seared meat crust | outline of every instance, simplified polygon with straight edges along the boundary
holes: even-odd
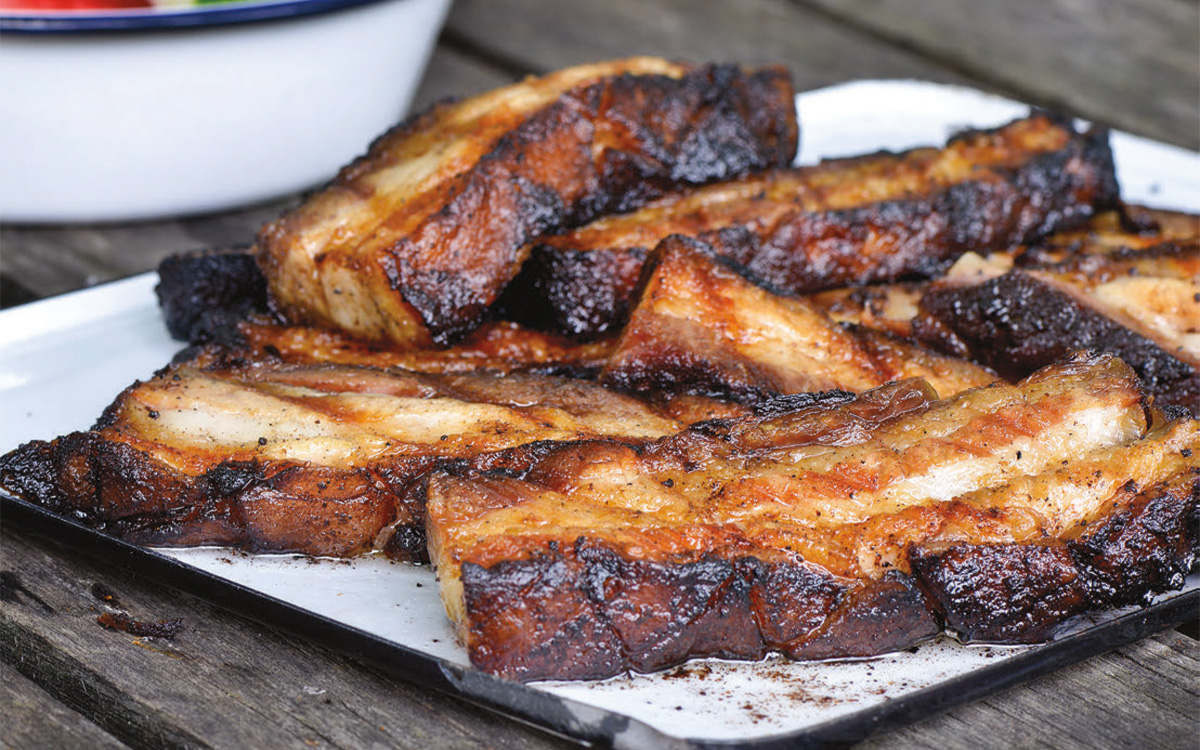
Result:
[[[667,196],[627,215],[606,217],[573,231],[539,240],[501,305],[513,319],[582,336],[597,336],[620,326],[630,309],[631,295],[648,252],[670,233],[698,237],[775,287],[793,293],[935,275],[962,253],[1001,250],[1080,223],[1117,204],[1118,190],[1106,131],[1076,134],[1069,122],[1042,113],[994,130],[963,132],[942,149],[927,148],[827,162],[816,167],[776,171]]]
[[[978,544],[963,542],[912,549],[910,561],[924,590],[942,614],[949,629],[968,641],[1014,643],[1047,640],[1054,628],[1073,615],[1110,607],[1142,603],[1149,593],[1179,588],[1195,563],[1200,521],[1200,465],[1192,468],[1169,481],[1140,491],[1133,479],[1121,491],[1133,499],[1120,502],[1121,510],[1097,523],[1098,528],[1080,538],[1034,545],[1006,543]]]
[[[0,458],[0,486],[24,499],[137,543],[167,545],[221,544],[256,551],[295,551],[315,555],[348,556],[380,548],[400,557],[424,557],[423,507],[408,504],[417,497],[406,492],[409,482],[441,461],[453,458],[481,468],[520,465],[541,440],[615,436],[634,443],[674,432],[681,426],[635,401],[586,382],[516,374],[502,378],[476,374],[433,376],[363,367],[246,362],[236,353],[209,348],[124,391],[90,431],[73,433],[50,442],[32,441]]]
[[[934,284],[921,299],[919,316],[912,322],[917,337],[930,345],[967,356],[1012,380],[1023,376],[1079,347],[1113,352],[1130,364],[1161,403],[1178,405],[1200,415],[1200,351],[1195,343],[1200,323],[1200,244],[1161,244],[1144,250],[1123,250],[1107,255],[1086,255],[1045,268],[1017,269],[979,284]]]
[[[677,234],[660,243],[649,261],[637,305],[600,376],[601,383],[632,392],[680,393],[726,397],[751,403],[780,394],[837,389],[860,392],[893,380],[922,376],[944,396],[991,382],[996,376],[987,370],[872,330],[843,328],[803,299],[783,296],[753,284],[730,261],[714,254],[709,246]]]
[[[956,283],[983,282],[1014,268],[1060,268],[1081,283],[1109,281],[1121,275],[1161,274],[1164,264],[1184,263],[1185,258],[1170,259],[1160,252],[1138,253],[1160,245],[1189,244],[1200,240],[1200,216],[1124,204],[1120,210],[1099,214],[1079,228],[1056,233],[1028,245],[1019,246],[981,257],[973,253],[964,254],[935,284],[946,278]],[[854,323],[906,338],[912,338],[912,320],[917,316],[920,300],[931,284],[928,280],[838,288],[807,295],[807,300],[839,322]],[[1181,266],[1175,270],[1175,278],[1187,278],[1188,271]]]
[[[166,327],[174,338],[185,341],[193,341],[214,325],[213,319],[218,318],[221,326],[249,315],[267,312],[267,293],[266,284],[251,248],[225,248],[214,250],[175,254],[164,259],[158,266],[159,281],[155,290]]]
[[[787,72],[779,67],[748,71],[731,66],[691,67],[654,58],[634,58],[565,70],[456,103],[442,105],[380,137],[363,157],[344,169],[331,184],[261,231],[259,257],[275,305],[290,321],[338,328],[363,338],[421,345],[448,344],[475,328],[526,257],[525,244],[549,230],[578,224],[605,212],[630,210],[674,187],[734,177],[747,171],[788,164],[795,152],[797,136],[794,95]]]
[[[910,565],[910,549],[943,550],[949,543],[1047,545],[1066,543],[1084,523],[1103,530],[1105,520],[1134,507],[1127,481],[1152,484],[1188,482],[1200,457],[1200,433],[1194,420],[1180,419],[1150,431],[1134,374],[1112,356],[1081,356],[1012,386],[998,383],[941,401],[920,381],[892,384],[856,397],[838,394],[773,404],[764,416],[713,422],[637,448],[610,441],[588,441],[549,448],[523,471],[434,471],[425,479],[430,547],[445,602],[475,665],[514,679],[603,677],[628,669],[655,670],[697,655],[755,659],[772,650],[797,658],[860,656],[901,648],[939,631],[943,605],[926,595],[926,571]],[[1125,582],[1142,592],[1176,582],[1100,551],[1098,560],[1118,567]],[[1189,565],[1194,543],[1189,536],[1164,557],[1172,571]],[[1194,500],[1175,507],[1186,521],[1196,513]]]
[[[256,358],[302,364],[328,363],[388,368],[395,367],[414,372],[441,374],[481,372],[501,373],[520,372],[568,377],[591,377],[598,373],[616,342],[609,340],[579,343],[558,335],[536,331],[503,320],[486,323],[450,348],[399,350],[387,345],[361,341],[335,331],[301,326],[282,326],[265,319],[252,318],[238,321],[222,333],[222,342],[253,352]]]

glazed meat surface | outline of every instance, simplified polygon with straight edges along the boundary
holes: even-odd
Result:
[[[592,336],[612,330],[623,322],[646,254],[670,233],[698,237],[778,289],[795,293],[937,274],[962,253],[1002,250],[1058,230],[1073,227],[1116,204],[1118,191],[1106,132],[1076,133],[1066,121],[1039,113],[991,131],[970,131],[955,137],[943,149],[923,148],[899,154],[881,154],[828,162],[815,167],[773,171],[667,196],[631,213],[606,217],[569,232],[540,239],[503,305],[515,319],[552,326],[569,334]]]
[[[447,344],[473,329],[525,259],[525,244],[547,231],[587,221],[603,212],[629,210],[673,187],[735,177],[749,170],[788,164],[795,154],[797,135],[794,95],[787,73],[780,67],[749,71],[731,66],[689,66],[652,58],[635,58],[572,68],[454,103],[439,105],[377,139],[366,155],[344,169],[332,183],[260,232],[259,257],[275,307],[291,321],[339,329],[363,338],[408,345]]]
[[[601,383],[630,392],[707,395],[752,402],[784,394],[835,389],[859,392],[908,377],[923,377],[943,396],[995,381],[995,374],[964,361],[935,353],[898,338],[866,329],[844,328],[803,299],[779,295],[751,283],[734,265],[698,241],[675,235],[659,244],[648,263],[646,279],[631,317],[600,376]]]
[[[209,349],[123,391],[92,430],[25,444],[0,459],[0,485],[24,499],[137,543],[167,545],[221,544],[256,551],[295,551],[315,555],[347,556],[379,549],[399,558],[424,557],[423,511],[405,491],[410,481],[443,459],[478,460],[484,465],[523,461],[520,447],[539,441],[611,436],[636,442],[676,432],[680,425],[635,401],[587,382],[528,375],[433,375],[341,365],[301,365],[247,361],[236,353]]]
[[[992,130],[963,132],[939,148],[873,154],[792,168],[799,128],[787,71],[687,64],[642,57],[580,66],[430,109],[384,134],[332,181],[260,231],[254,247],[183,254],[163,262],[157,291],[169,331],[192,345],[161,371],[123,391],[90,430],[25,444],[0,458],[0,490],[134,543],[434,561],[445,605],[475,666],[515,680],[594,678],[664,668],[695,657],[820,659],[873,656],[949,631],[965,640],[1013,643],[1050,639],[1067,618],[1181,586],[1200,544],[1200,424],[1183,410],[1200,406],[1200,218],[1121,204],[1106,132],[1040,111]]]
[[[1081,355],[1014,385],[997,383],[941,401],[921,380],[891,384],[854,398],[844,394],[784,400],[755,417],[704,424],[637,449],[611,440],[564,444],[520,472],[435,471],[425,480],[430,544],[445,602],[475,665],[515,679],[604,677],[627,669],[654,670],[697,656],[756,659],[773,650],[798,659],[861,656],[899,649],[939,632],[946,591],[959,592],[963,574],[947,573],[930,585],[911,561],[941,559],[946,544],[1003,545],[1090,544],[1090,533],[1120,513],[1136,514],[1142,487],[1171,495],[1177,513],[1193,516],[1200,446],[1195,420],[1149,421],[1134,373],[1110,355]],[[1195,544],[1192,535],[1169,562],[1172,572],[1190,567]],[[1097,555],[1097,564],[1111,564],[1135,578],[1138,558]],[[1027,625],[1042,632],[1062,619],[1048,615]],[[1167,584],[1147,573],[1150,589]]]

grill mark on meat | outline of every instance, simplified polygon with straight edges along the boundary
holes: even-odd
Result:
[[[996,384],[937,402],[920,383],[896,383],[854,399],[814,399],[778,416],[717,421],[636,448],[605,440],[558,445],[518,472],[434,471],[425,479],[431,556],[437,564],[444,600],[475,665],[514,679],[604,677],[626,669],[649,671],[702,655],[755,659],[773,650],[797,658],[860,656],[901,648],[937,633],[945,610],[931,602],[907,555],[909,548],[946,543],[1047,545],[1071,538],[1076,520],[1103,521],[1130,503],[1118,475],[1149,484],[1191,471],[1182,461],[1200,441],[1195,421],[1185,419],[1149,429],[1136,378],[1117,358],[1101,355],[1081,355],[1012,386]],[[1029,500],[1030,492],[1061,486],[1061,506]],[[797,615],[775,626],[771,617],[783,610]],[[1085,481],[1099,467],[1107,480]]]
[[[627,215],[606,217],[574,231],[538,240],[501,306],[513,319],[582,336],[596,336],[617,329],[625,320],[644,259],[653,246],[672,233],[698,237],[779,289],[793,293],[935,275],[964,252],[996,252],[1058,230],[1075,227],[1117,203],[1118,191],[1107,133],[1100,129],[1077,135],[1068,121],[1040,112],[991,131],[970,131],[950,141],[944,149],[924,149],[835,161],[813,167],[778,171],[669,196]]]
[[[685,66],[647,57],[588,66],[517,84],[453,105],[445,105],[386,134],[321,192],[261,231],[259,258],[275,305],[290,321],[338,328],[367,339],[388,339],[401,344],[450,344],[475,328],[526,257],[525,243],[550,230],[587,221],[602,212],[630,210],[670,189],[788,163],[795,153],[797,134],[793,91],[786,70],[776,67],[750,71],[730,66]]]

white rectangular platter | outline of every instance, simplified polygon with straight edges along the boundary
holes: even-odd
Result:
[[[858,736],[868,731],[881,706],[906,698],[910,704],[973,675],[986,675],[999,688],[1005,662],[1027,672],[1031,654],[1045,647],[1007,648],[967,647],[943,639],[907,652],[869,660],[819,663],[697,661],[656,675],[629,675],[599,682],[511,684],[473,673],[444,613],[432,570],[371,557],[334,563],[287,556],[252,556],[219,549],[159,550],[182,563],[400,647],[442,672],[453,690],[581,737],[597,738],[617,746],[747,744],[801,741],[819,727],[862,720]],[[0,312],[0,453],[31,439],[48,439],[73,430],[86,429],[124,387],[164,366],[181,346],[164,331],[153,293],[155,277],[151,274]],[[861,81],[803,94],[798,97],[803,142],[798,164],[879,150],[938,144],[961,127],[991,127],[1027,113],[1028,106],[967,89],[912,81]],[[1200,212],[1200,154],[1114,132],[1112,142],[1125,200],[1157,207]],[[1161,603],[1195,595],[1200,577],[1191,577],[1184,592],[1159,597]],[[1108,615],[1078,624],[1081,633],[1113,617]]]

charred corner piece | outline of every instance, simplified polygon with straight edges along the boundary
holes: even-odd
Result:
[[[642,394],[685,394],[723,397],[751,403],[785,394],[836,389],[859,392],[896,380],[921,376],[944,396],[994,381],[995,374],[968,362],[948,357],[882,332],[839,325],[805,299],[777,294],[752,282],[738,266],[699,241],[675,235],[661,242],[650,258],[636,306],[601,374],[602,384]]]
[[[787,72],[778,67],[748,70],[732,66],[693,66],[652,58],[633,58],[567,69],[457,102],[439,105],[381,136],[364,156],[345,168],[330,184],[259,233],[260,260],[274,305],[292,322],[336,328],[363,338],[410,345],[449,344],[475,328],[526,258],[528,242],[549,231],[573,226],[606,212],[630,210],[670,190],[790,163],[796,151],[797,133],[794,94]]]
[[[1160,404],[1180,406],[1200,415],[1200,245],[1193,241],[1157,245],[1146,249],[1122,249],[1109,253],[1080,256],[1047,266],[1014,269],[999,276],[976,283],[949,281],[932,285],[920,301],[920,312],[913,322],[914,333],[925,343],[972,359],[1011,379],[1022,377],[1080,347],[1115,353],[1131,365]]]
[[[264,314],[267,310],[267,292],[266,283],[251,248],[227,248],[175,254],[164,259],[158,267],[159,280],[155,290],[166,327],[172,336],[179,340],[192,342],[211,337],[211,332],[235,325],[238,320],[253,314]]]

